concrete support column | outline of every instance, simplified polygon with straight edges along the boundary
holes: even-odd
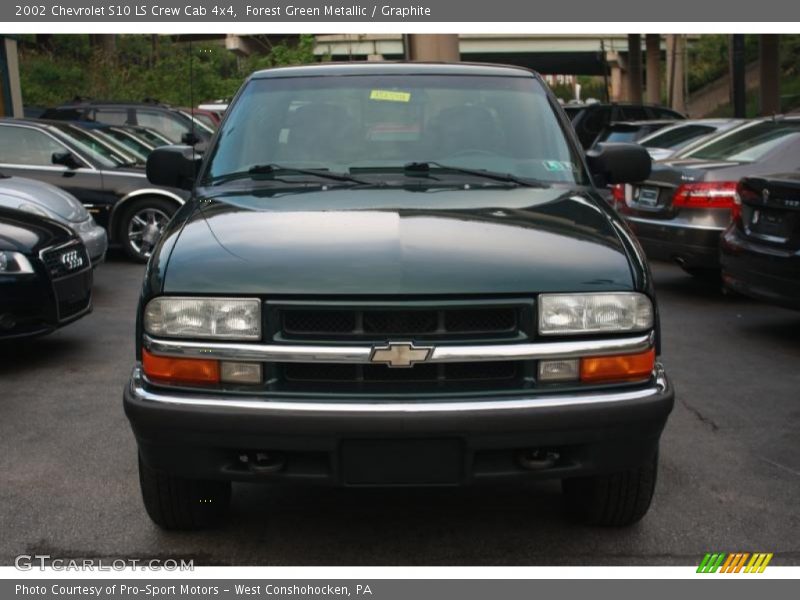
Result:
[[[660,44],[661,38],[660,34],[646,34],[646,99],[649,104],[661,104],[661,53]]]
[[[450,34],[409,34],[404,37],[406,48],[406,59],[414,61],[443,61],[454,62],[460,60],[459,42],[458,35]]]
[[[627,78],[624,70],[618,63],[612,65],[610,71],[610,102],[621,102],[627,100]]]
[[[781,113],[780,98],[780,68],[779,45],[779,36],[775,34],[760,34],[759,39],[759,114],[764,116]]]
[[[628,34],[627,95],[627,100],[637,104],[641,104],[643,96],[642,91],[643,86],[642,75],[642,57],[641,38],[640,34]]]
[[[686,48],[684,35],[671,34],[667,36],[667,61],[668,103],[674,109],[685,114],[687,106],[685,88],[685,79],[686,75],[685,66],[685,56]]]

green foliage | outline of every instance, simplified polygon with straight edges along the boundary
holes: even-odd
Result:
[[[303,35],[296,42],[275,44],[263,55],[240,58],[219,44],[208,42],[175,42],[170,36],[116,35],[114,52],[107,53],[99,44],[92,44],[89,35],[54,35],[44,43],[37,43],[33,36],[25,36],[20,47],[20,75],[24,104],[29,105],[55,105],[79,96],[108,100],[139,101],[150,98],[182,106],[195,105],[201,101],[232,96],[251,72],[260,68],[314,62],[314,37]]]

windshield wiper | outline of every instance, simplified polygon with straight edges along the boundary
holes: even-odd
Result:
[[[509,173],[504,173],[481,169],[471,169],[447,165],[434,161],[429,161],[425,162],[413,162],[405,164],[403,168],[406,173],[413,174],[425,174],[430,173],[432,167],[439,170],[448,171],[489,179],[496,181],[514,184],[526,187],[545,188],[549,186],[541,181],[533,179],[521,178]]]
[[[332,172],[326,169],[308,169],[291,167],[270,163],[271,164],[255,165],[244,171],[236,172],[220,176],[211,180],[210,183],[216,183],[241,178],[263,175],[275,177],[280,174],[299,174],[312,176],[335,181],[354,183],[362,185],[372,185],[368,182],[344,173]]]

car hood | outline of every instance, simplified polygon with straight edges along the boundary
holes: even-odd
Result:
[[[75,223],[85,221],[90,215],[80,202],[71,194],[55,186],[43,182],[25,178],[15,177],[0,178],[0,205],[7,208],[18,209],[21,205],[30,204],[39,208],[50,217]]]
[[[302,295],[353,295],[512,294],[551,291],[631,290],[633,282],[629,260],[608,213],[582,192],[562,187],[493,189],[431,189],[427,190],[356,188],[286,194],[245,192],[198,198],[198,208],[165,244],[172,249],[162,286],[165,293],[213,293]]]

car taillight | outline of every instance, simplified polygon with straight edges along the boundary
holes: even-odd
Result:
[[[625,184],[616,184],[611,187],[612,196],[614,201],[616,205],[625,205]]]
[[[672,197],[672,207],[726,209],[731,211],[732,218],[738,218],[740,207],[737,195],[737,182],[701,182],[680,185]]]

